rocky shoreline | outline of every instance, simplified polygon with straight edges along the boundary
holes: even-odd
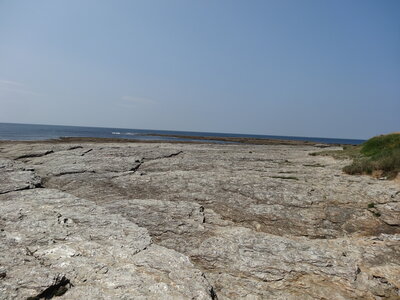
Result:
[[[110,141],[87,139],[66,139],[58,141],[0,142],[0,287],[0,299],[153,299],[400,299],[400,186],[396,182],[380,181],[370,177],[345,175],[340,169],[348,162],[308,154],[319,150],[312,144],[219,144]]]

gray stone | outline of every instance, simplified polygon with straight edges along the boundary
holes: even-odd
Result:
[[[0,280],[0,299],[23,298],[36,296],[55,284],[56,278],[65,277],[69,281],[62,299],[160,299],[211,299],[212,288],[200,271],[196,269],[187,257],[175,251],[153,244],[147,230],[136,225],[117,214],[111,214],[102,208],[89,201],[77,198],[69,194],[49,189],[36,189],[25,191],[8,193],[0,196],[1,209],[0,264],[3,276]]]
[[[32,170],[23,167],[19,164],[7,159],[0,159],[0,194],[8,193],[8,192],[27,189],[34,188],[41,184],[41,178],[35,174]]]
[[[398,299],[400,283],[400,225],[399,220],[400,186],[394,181],[380,181],[367,176],[344,175],[340,169],[349,162],[326,157],[307,155],[317,149],[311,145],[245,145],[138,143],[2,143],[0,151],[0,248],[0,299],[11,299],[39,295],[50,288],[63,294],[62,299],[205,299],[209,298],[228,299]]]

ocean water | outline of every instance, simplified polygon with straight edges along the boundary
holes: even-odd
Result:
[[[10,123],[0,123],[0,140],[37,140],[54,139],[62,137],[83,137],[106,138],[122,138],[127,139],[150,140],[190,140],[192,139],[157,136],[148,136],[145,134],[165,134],[187,136],[226,137],[264,138],[283,140],[293,140],[310,141],[319,143],[336,144],[361,144],[365,140],[355,139],[343,139],[331,138],[309,137],[278,136],[270,135],[254,135],[226,133],[195,132],[181,131],[152,130],[136,129],[112,128],[92,127],[69,126],[51,125],[18,124]],[[217,141],[209,141],[213,142],[222,143]]]

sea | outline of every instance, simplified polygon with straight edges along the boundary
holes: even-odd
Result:
[[[356,139],[324,138],[320,137],[279,136],[273,135],[260,135],[210,132],[171,131],[165,130],[131,129],[123,128],[88,127],[78,126],[46,125],[31,124],[0,123],[0,140],[42,140],[55,139],[63,137],[81,137],[104,138],[117,138],[143,140],[160,140],[168,141],[172,140],[179,141],[195,141],[184,136],[217,137],[232,137],[255,138],[259,138],[283,140],[293,140],[308,141],[327,144],[351,144],[355,145],[363,143],[366,140]],[[181,138],[161,136],[161,135],[181,135]],[[218,143],[227,143],[225,142],[211,140],[201,140]]]

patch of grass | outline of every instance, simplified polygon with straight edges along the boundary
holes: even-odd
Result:
[[[372,174],[372,173],[374,169],[369,160],[365,158],[360,158],[362,159],[354,160],[352,164],[349,165],[344,167],[343,170],[345,173],[354,175],[355,174]]]
[[[368,157],[372,157],[387,156],[391,154],[394,151],[400,150],[400,134],[389,134],[387,135],[382,135],[374,137],[365,142],[362,146],[361,153]]]
[[[314,156],[330,156],[335,158],[336,159],[343,159],[356,158],[360,156],[360,150],[361,146],[348,145],[344,145],[342,150],[325,150],[323,151],[310,153],[309,155]]]
[[[293,176],[271,176],[271,178],[274,178],[288,180],[299,180],[297,177]]]
[[[359,175],[366,174],[374,174],[380,177],[386,177],[390,179],[394,178],[400,171],[400,135],[399,133],[377,136],[370,139],[361,145],[355,146],[346,146],[343,150],[335,151],[322,151],[311,155],[331,156],[337,159],[353,159],[353,162],[349,165],[343,168],[343,171],[348,174],[355,174]]]
[[[389,134],[387,135],[383,135],[372,138],[361,145],[360,152],[360,156],[356,159],[354,159],[352,164],[342,169],[349,174],[371,174],[375,172],[381,176],[385,176],[389,178],[394,178],[400,171],[400,134]]]

